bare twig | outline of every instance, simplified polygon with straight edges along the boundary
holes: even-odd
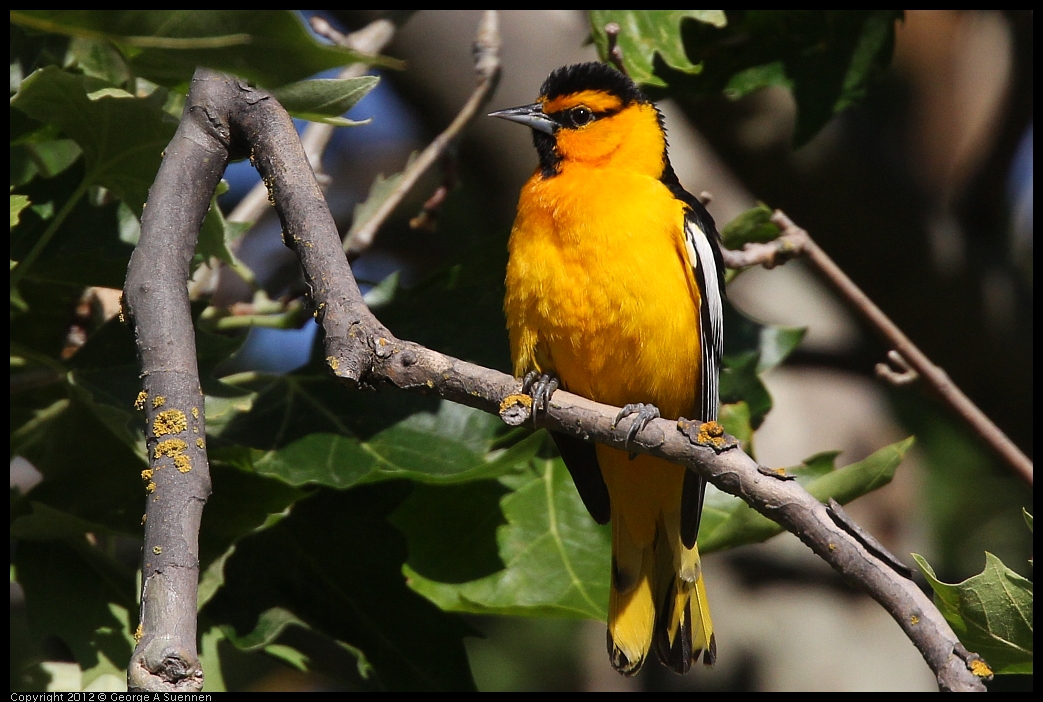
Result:
[[[722,247],[722,255],[725,267],[732,269],[739,269],[757,265],[770,269],[802,254],[809,238],[804,230],[786,231],[773,241],[765,243],[748,242],[741,250],[732,250]]]
[[[911,384],[918,380],[920,376],[914,369],[910,368],[908,364],[902,356],[896,350],[892,349],[887,354],[888,360],[898,368],[898,371],[885,363],[878,363],[875,367],[876,375],[886,382],[897,387]]]
[[[454,153],[447,153],[443,159],[443,177],[442,182],[431,196],[423,205],[420,213],[409,222],[410,228],[415,230],[434,231],[437,222],[438,212],[457,181],[456,175],[457,165]]]
[[[366,222],[354,227],[351,234],[344,241],[344,249],[353,259],[370,247],[379,228],[427,169],[438,160],[455,141],[462,130],[478,113],[490,96],[498,81],[500,73],[499,47],[501,42],[496,11],[486,9],[481,20],[474,45],[477,86],[453,122],[429,144],[404,172],[394,191],[383,201]]]
[[[777,210],[771,220],[784,230],[777,243],[746,246],[758,252],[764,247],[778,249],[774,256],[782,255],[788,257],[800,252],[818,270],[835,290],[867,321],[875,328],[904,360],[904,364],[925,379],[934,392],[946,402],[999,457],[1030,485],[1033,483],[1033,463],[952,381],[944,370],[932,363],[919,349],[861,290],[810,237],[807,232],[796,225],[783,213]],[[766,254],[764,259],[777,263],[776,258]],[[726,258],[726,265],[732,266]]]
[[[607,56],[610,62],[624,75],[628,75],[623,59],[623,53],[621,48],[618,44],[618,38],[621,31],[620,25],[615,22],[610,22],[605,25],[604,31],[607,39]]]
[[[346,35],[335,30],[327,21],[317,16],[310,19],[312,27],[319,34],[342,46],[350,48],[363,55],[375,56],[391,41],[396,27],[391,21],[384,19],[377,20],[356,32]],[[322,157],[335,129],[334,125],[312,122],[305,129],[301,137],[309,162],[316,173],[322,173]],[[268,192],[263,182],[258,182],[250,192],[228,216],[230,222],[253,222],[260,218],[269,205]],[[341,79],[360,77],[369,69],[366,63],[356,63],[345,67],[337,76]]]

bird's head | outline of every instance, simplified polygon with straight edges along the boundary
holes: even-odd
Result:
[[[659,177],[666,165],[666,139],[661,116],[656,108],[628,77],[606,64],[592,62],[562,67],[551,73],[544,83],[535,103],[494,112],[489,114],[531,127],[543,177],[552,177],[570,164],[580,164],[598,167],[618,167]]]

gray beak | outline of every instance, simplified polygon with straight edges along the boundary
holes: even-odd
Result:
[[[549,134],[553,134],[559,125],[554,121],[544,114],[541,103],[532,104],[493,112],[487,116],[497,117],[522,124],[532,129]]]

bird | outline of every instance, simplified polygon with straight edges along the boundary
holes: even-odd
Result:
[[[616,424],[633,415],[626,445],[654,418],[697,417],[705,422],[718,420],[719,372],[723,347],[724,277],[719,235],[705,206],[682,187],[670,163],[663,115],[628,76],[606,63],[590,62],[558,67],[544,82],[534,103],[489,114],[530,127],[539,165],[521,190],[509,242],[504,305],[514,371],[539,410],[557,388],[621,408]],[[658,458],[585,442],[560,432],[550,432],[588,512],[599,525],[611,522],[612,544],[607,640],[610,663],[623,675],[634,675],[642,668],[653,645],[660,661],[677,673],[687,673],[694,660],[713,666],[718,652],[696,543],[706,482],[698,474]]]

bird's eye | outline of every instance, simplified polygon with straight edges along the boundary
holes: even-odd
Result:
[[[575,127],[581,127],[593,121],[594,119],[594,113],[588,108],[582,105],[574,108],[569,111],[570,120]]]

